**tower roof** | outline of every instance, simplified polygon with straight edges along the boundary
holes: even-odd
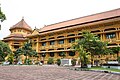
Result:
[[[32,29],[25,21],[23,17],[21,21],[20,21],[16,24],[11,27],[10,26],[10,30],[18,28],[26,29],[27,30],[32,31]]]
[[[26,40],[26,37],[22,34],[10,34],[10,35],[4,38],[3,41],[16,40],[24,40],[22,41]]]

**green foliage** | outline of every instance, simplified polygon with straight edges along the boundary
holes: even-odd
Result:
[[[59,59],[57,59],[57,65],[60,66],[61,62],[61,60]]]
[[[85,62],[83,63],[86,64],[87,62],[87,57],[89,53],[91,56],[91,62],[92,60],[94,55],[103,54],[105,53],[106,48],[107,49],[106,45],[107,47],[107,43],[105,42],[100,41],[98,36],[94,35],[87,31],[83,31],[82,34],[83,38],[78,40],[73,44],[72,48],[76,51],[78,51],[80,55],[81,63]]]
[[[25,56],[29,56],[30,55],[31,57],[30,51],[31,53],[32,49],[31,43],[27,43],[29,42],[25,43],[23,47],[22,46],[23,53]]]
[[[36,51],[32,50],[32,44],[29,42],[27,42],[27,44],[26,42],[22,48],[23,53],[26,57],[26,59],[28,55],[29,56],[31,57],[32,56],[36,57],[38,53]]]
[[[53,64],[54,63],[54,59],[53,58],[49,58],[47,62],[47,64]]]
[[[109,54],[113,54],[113,53],[112,49],[108,48],[106,48],[105,50],[104,48],[103,54],[107,54],[105,55]]]
[[[24,61],[24,64],[29,65],[33,64],[32,63],[32,61],[31,60],[26,58]]]
[[[6,56],[9,54],[13,53],[12,52],[9,47],[5,42],[1,41],[0,42],[0,57],[1,59],[0,60],[4,61]]]
[[[116,72],[120,72],[120,69],[109,68],[97,67],[93,67],[88,70],[100,70],[105,71]]]
[[[119,63],[120,63],[120,57],[117,58]]]
[[[78,42],[80,43],[78,44],[82,44],[83,48],[88,52],[90,52],[92,56],[95,55],[101,54],[104,53],[104,49],[106,49],[107,43],[105,42],[100,41],[98,37],[98,36],[95,35],[90,33],[91,32],[84,31],[82,34],[84,38]]]
[[[6,17],[4,13],[3,15],[3,12],[1,10],[1,5],[0,8],[0,19],[2,23],[5,19],[6,21]]]
[[[120,47],[113,47],[110,49],[114,52],[112,53],[119,53],[120,49]]]
[[[35,57],[39,57],[36,55],[38,54],[35,50],[31,50],[30,55],[29,53],[30,58],[31,56]]]
[[[61,52],[60,55],[60,56],[64,58],[66,56],[65,52]]]
[[[8,63],[9,61],[11,65],[14,61],[14,56],[11,52],[11,54],[8,54],[7,59]]]
[[[23,52],[22,48],[18,48],[14,53],[14,55],[16,59],[17,61],[18,59],[18,57],[23,54]]]
[[[39,57],[37,55],[38,53],[34,50],[32,48],[32,43],[28,42],[24,44],[22,48],[18,48],[14,53],[14,55],[17,61],[19,61],[19,56],[22,55],[26,56],[25,62],[24,63],[29,65],[31,61],[31,60],[27,58],[29,57]]]
[[[73,59],[71,60],[72,66],[75,66],[76,65],[76,61],[78,60],[75,59]]]

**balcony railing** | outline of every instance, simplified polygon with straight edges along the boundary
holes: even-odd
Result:
[[[46,49],[46,46],[41,46],[41,49]]]
[[[55,47],[55,45],[49,45],[48,49],[49,48],[50,49],[54,49]]]
[[[56,47],[60,48],[64,48],[65,44],[60,44]]]

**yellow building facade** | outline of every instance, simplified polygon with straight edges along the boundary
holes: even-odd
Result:
[[[73,42],[78,39],[82,38],[81,31],[83,30],[87,30],[94,34],[97,34],[100,38],[101,41],[108,41],[109,44],[108,47],[116,47],[120,45],[120,9],[115,9],[117,10],[113,10],[101,13],[91,15],[74,19],[62,22],[49,25],[42,27],[44,28],[38,29],[33,30],[33,33],[29,36],[28,37],[32,42],[33,43],[32,45],[33,49],[37,51],[39,54],[40,59],[45,61],[45,63],[46,63],[49,57],[53,57],[54,59],[55,60],[59,58],[62,58],[60,54],[60,53],[64,52],[66,54],[66,58],[70,59],[73,58],[78,59],[78,53],[74,52],[71,51],[72,42]],[[110,60],[117,60],[117,54],[113,54],[115,55],[103,55],[105,56],[98,55],[94,56],[94,62],[104,63],[106,60],[107,57]]]
[[[11,28],[10,27],[11,35],[3,39],[5,40],[3,41],[7,42],[12,50],[13,51],[15,50],[15,46],[17,48],[21,47],[26,40],[27,37],[32,43],[32,48],[38,52],[39,60],[44,60],[45,63],[47,63],[48,58],[52,57],[55,61],[59,58],[63,58],[62,57],[60,54],[64,52],[66,56],[64,57],[70,59],[74,58],[78,60],[79,58],[79,54],[76,52],[72,52],[71,47],[73,42],[78,39],[82,38],[81,31],[83,30],[87,30],[94,34],[98,35],[99,36],[101,41],[108,41],[109,44],[108,47],[116,47],[120,45],[120,9],[116,9],[114,10],[113,10],[101,13],[91,15],[74,19],[57,23],[49,25],[47,25],[42,28],[38,29],[36,28],[32,31],[33,30],[29,27],[22,27],[20,24],[19,26],[17,24],[23,23],[21,22],[23,22],[26,24],[24,20],[25,19],[23,19]],[[110,60],[117,60],[117,54],[113,54],[115,55],[107,55],[101,56],[103,55],[98,55],[94,56],[94,62],[98,61],[100,63],[105,63],[107,57]],[[16,38],[18,34],[27,35],[25,36],[24,37],[24,41],[23,39],[17,40]],[[15,39],[11,39],[12,35],[16,35]],[[18,27],[15,27],[16,25],[18,26]],[[120,57],[120,54],[119,55]]]
[[[10,48],[13,52],[17,50],[15,49],[21,48],[26,41],[27,43],[27,39],[26,36],[30,34],[31,34],[32,30],[32,29],[24,20],[23,18],[21,21],[20,21],[16,24],[11,27],[10,27],[9,31],[10,29],[11,34],[3,39],[4,42],[8,43],[8,44]]]

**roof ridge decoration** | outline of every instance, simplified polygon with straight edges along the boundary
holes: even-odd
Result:
[[[24,17],[21,18],[23,19],[11,27],[10,26],[10,30],[18,28],[22,28],[27,30],[32,31],[32,28],[25,22]]]

